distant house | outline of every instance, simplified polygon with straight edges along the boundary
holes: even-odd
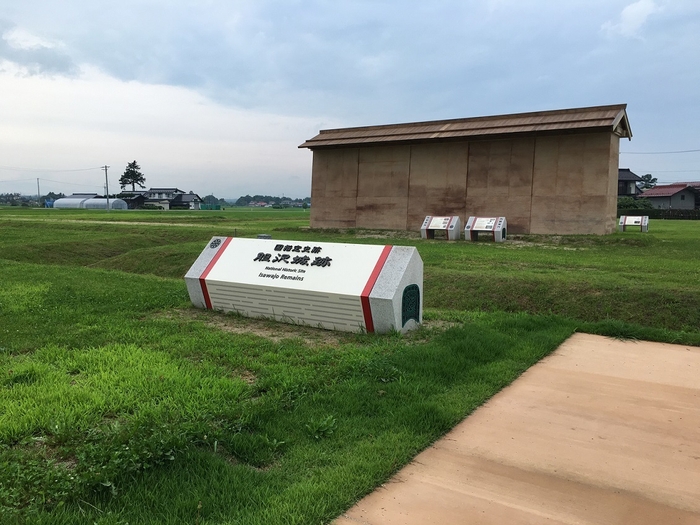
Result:
[[[145,200],[144,204],[156,206],[165,210],[172,209],[184,209],[199,210],[200,206],[203,201],[199,196],[191,191],[188,193],[177,188],[151,188],[144,192]]]
[[[693,181],[685,183],[689,186],[692,187],[697,190],[700,191],[700,181]],[[700,207],[699,205],[698,207]]]
[[[199,210],[203,201],[198,195],[190,191],[189,193],[185,193],[176,195],[175,198],[170,201],[170,209],[182,209]]]
[[[137,209],[142,208],[148,198],[145,195],[146,191],[123,191],[117,196],[126,202],[129,209]]]
[[[186,192],[177,188],[151,188],[145,192],[147,198],[153,200],[170,200],[174,199],[177,195],[181,195],[186,193]]]
[[[618,168],[618,198],[623,197],[630,197],[637,198],[642,192],[637,183],[642,182],[643,179],[633,172],[628,168]]]
[[[650,189],[643,192],[642,196],[650,201],[655,208],[660,209],[694,209],[700,205],[700,187],[696,188],[689,183],[684,182],[665,185],[658,185]]]

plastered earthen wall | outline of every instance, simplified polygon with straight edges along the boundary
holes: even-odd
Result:
[[[619,137],[611,133],[596,133],[423,144],[317,149],[313,151],[311,226],[320,228],[347,227],[418,230],[426,215],[459,215],[464,222],[471,215],[506,216],[510,233],[565,234],[604,234],[614,232],[616,219]]]

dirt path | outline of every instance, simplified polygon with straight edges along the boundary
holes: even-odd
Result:
[[[619,524],[700,524],[700,348],[655,343],[622,341],[578,333],[565,342],[556,352],[536,365],[424,452],[387,483],[336,520],[334,525],[455,524],[485,525],[518,524],[596,525]]]

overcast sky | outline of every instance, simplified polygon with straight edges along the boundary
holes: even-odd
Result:
[[[419,121],[623,103],[627,103],[634,139],[621,141],[620,166],[658,177],[660,182],[700,180],[700,153],[638,154],[700,150],[700,2],[696,0],[439,0],[426,1],[338,0],[124,0],[108,2],[81,0],[0,0],[0,192],[36,193],[36,178],[40,178],[41,192],[103,191],[105,173],[95,168],[108,163],[110,190],[118,190],[118,179],[129,161],[138,160],[149,186],[174,186],[200,194],[231,198],[254,193],[302,197],[310,195],[312,153],[296,146],[327,128]]]

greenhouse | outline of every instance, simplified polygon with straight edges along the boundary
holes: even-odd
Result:
[[[87,209],[107,209],[107,199],[91,192],[90,194],[73,194],[69,196],[58,199],[54,202],[53,208],[74,209],[82,208]],[[127,204],[124,200],[116,198],[109,198],[109,208],[116,210],[125,210],[128,208]]]
[[[83,207],[87,209],[107,209],[107,199],[103,198],[93,198],[85,201]],[[109,208],[117,210],[124,210],[128,209],[128,205],[124,200],[116,198],[109,198]]]

